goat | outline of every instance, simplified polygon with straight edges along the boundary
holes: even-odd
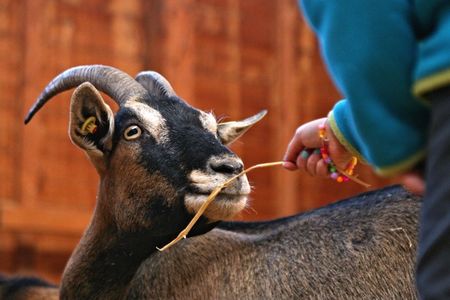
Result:
[[[69,133],[71,141],[85,151],[100,176],[96,207],[89,225],[68,262],[62,277],[60,293],[62,299],[256,299],[270,298],[287,299],[295,298],[320,299],[417,299],[414,281],[414,265],[420,200],[399,187],[392,187],[360,195],[307,213],[268,222],[218,222],[228,219],[245,208],[250,188],[246,176],[241,177],[221,192],[191,231],[191,237],[165,252],[155,250],[172,240],[187,223],[216,186],[244,169],[242,161],[226,147],[262,118],[265,111],[244,120],[218,124],[212,115],[192,107],[178,97],[166,79],[156,72],[142,72],[134,79],[122,71],[106,66],[95,65],[74,67],[56,76],[47,86],[34,104],[25,120],[27,124],[35,113],[54,95],[76,87],[71,99]],[[108,94],[120,106],[115,116],[98,91]]]

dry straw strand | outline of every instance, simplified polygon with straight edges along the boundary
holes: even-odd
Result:
[[[187,226],[181,231],[177,237],[168,244],[161,248],[156,247],[160,251],[166,250],[181,240],[187,237],[187,235],[209,205],[215,198],[219,194],[221,190],[228,186],[232,181],[245,174],[252,170],[259,168],[271,167],[274,166],[281,165],[284,163],[281,161],[277,162],[274,162],[258,164],[251,167],[232,177],[214,189],[207,199],[202,205]]]
[[[214,189],[199,209],[187,226],[180,232],[176,238],[162,248],[156,248],[160,251],[164,251],[174,245],[181,240],[186,238],[188,234],[198,220],[202,215],[209,205],[221,191],[223,189],[229,185],[232,181],[245,174],[255,169],[276,166],[281,165],[285,162],[281,161],[276,162],[262,163],[250,167],[246,169],[240,173],[232,177]],[[354,176],[352,176],[341,170],[337,170],[355,182],[364,186],[365,187],[369,187],[370,185],[360,180]]]

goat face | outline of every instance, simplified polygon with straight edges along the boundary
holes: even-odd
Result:
[[[93,84],[86,82],[78,86],[71,99],[69,134],[73,142],[85,151],[101,176],[98,208],[122,230],[126,231],[152,228],[159,235],[171,234],[181,228],[206,200],[213,189],[231,177],[242,171],[243,167],[242,161],[226,147],[264,116],[265,112],[242,121],[218,124],[212,115],[191,107],[178,97],[165,79],[159,74],[152,72],[144,72],[137,77],[139,87],[145,87],[138,96],[131,96],[121,104],[115,116]],[[243,209],[246,205],[250,187],[245,175],[239,178],[222,191],[203,215],[210,220],[228,219]]]

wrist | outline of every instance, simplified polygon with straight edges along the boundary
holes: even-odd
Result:
[[[371,186],[352,175],[358,162],[357,157],[353,156],[339,141],[329,126],[328,118],[325,122],[319,125],[319,137],[322,141],[322,145],[320,149],[322,159],[326,164],[330,177],[338,182],[344,182],[350,180],[352,180],[366,187]]]
[[[322,145],[320,149],[320,153],[323,160],[326,164],[330,177],[338,182],[344,182],[349,180],[348,176],[352,176],[355,167],[357,163],[357,157],[350,157],[350,161],[346,165],[345,169],[335,162],[337,161],[336,157],[343,161],[345,157],[349,154],[344,150],[341,158],[340,152],[335,152],[333,156],[329,153],[329,149],[330,143],[335,143],[336,139],[332,137],[332,133],[327,133],[326,121],[319,125],[319,136],[322,141]]]
[[[333,147],[336,146],[338,152],[343,151],[350,153],[351,156],[355,156],[362,164],[368,164],[366,160],[362,155],[354,146],[344,135],[340,129],[334,116],[333,111],[328,114],[327,123],[327,129],[335,140],[333,143]]]
[[[329,152],[330,152],[330,157],[334,160],[335,160],[338,165],[339,166],[344,167],[348,160],[348,158],[352,156],[351,152],[347,150],[347,148],[343,145],[341,143],[335,134],[331,127],[329,119],[327,118],[324,124],[327,135]]]

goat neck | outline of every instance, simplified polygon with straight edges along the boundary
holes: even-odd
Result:
[[[159,241],[150,237],[148,232],[120,233],[114,225],[102,211],[97,206],[90,224],[72,255],[64,271],[61,284],[61,299],[93,299],[101,296],[110,299],[123,298],[129,283],[143,260],[153,252]]]
[[[61,284],[61,299],[95,299],[99,297],[107,299],[122,299],[126,295],[130,283],[143,261],[150,256],[159,254],[156,248],[162,246],[172,240],[178,233],[160,235],[160,228],[150,228],[131,231],[124,231],[118,228],[113,216],[109,214],[107,206],[111,203],[111,194],[104,192],[104,187],[108,185],[108,180],[102,177],[97,201],[97,205],[89,225],[72,255],[64,271]],[[194,228],[189,237],[205,233],[215,227],[219,222],[208,223],[208,219],[202,218]],[[183,228],[187,223],[189,218],[186,212],[185,221],[177,225]],[[122,199],[115,199],[112,201],[119,201]]]

